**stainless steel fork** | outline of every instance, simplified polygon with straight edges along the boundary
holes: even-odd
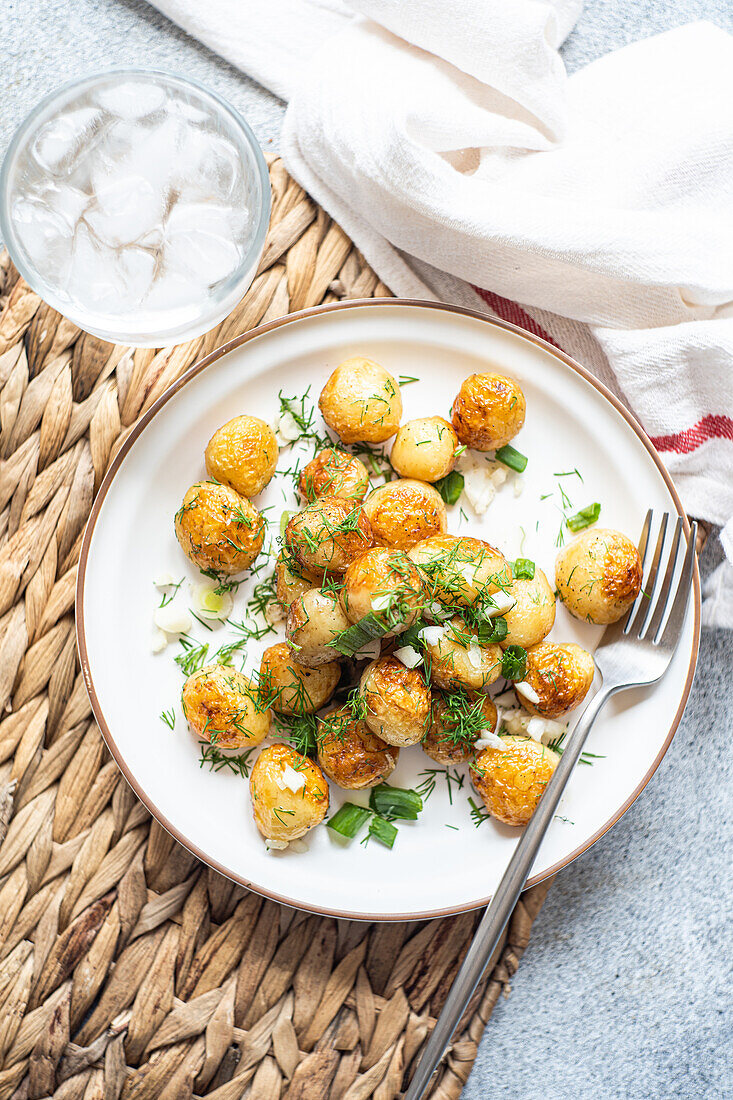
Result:
[[[559,762],[536,809],[517,846],[493,898],[484,915],[403,1099],[421,1100],[493,952],[524,887],[542,841],[553,818],[562,793],[579,758],[593,722],[606,701],[615,692],[656,682],[667,670],[681,634],[694,575],[697,526],[694,522],[685,541],[683,518],[677,518],[668,552],[664,552],[670,516],[664,513],[649,566],[645,564],[652,541],[653,512],[648,512],[638,547],[644,568],[642,591],[624,620],[606,628],[594,657],[603,682],[569,735]]]

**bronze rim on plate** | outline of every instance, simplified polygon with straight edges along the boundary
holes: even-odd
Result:
[[[380,922],[440,918],[476,909],[489,904],[491,895],[460,905],[418,913],[381,914],[357,913],[307,905],[254,884],[207,855],[179,831],[158,809],[130,772],[106,721],[95,689],[90,667],[84,625],[84,585],[91,540],[104,499],[127,454],[137,439],[157,414],[178,391],[214,362],[263,334],[311,316],[354,308],[404,306],[436,310],[469,317],[514,334],[548,352],[586,380],[616,409],[642,442],[662,477],[688,535],[690,526],[671,478],[649,438],[631,412],[589,371],[565,353],[544,340],[511,323],[489,317],[478,311],[463,307],[414,299],[368,298],[320,305],[296,312],[250,330],[226,343],[189,368],[151,407],[135,426],[121,447],[100,485],[85,528],[80,555],[76,588],[75,615],[77,643],[82,672],[96,722],[109,750],[129,785],[154,818],[179,843],[202,862],[231,880],[278,903],[332,917]],[[563,859],[527,882],[528,888],[550,877],[571,863],[586,851],[618,822],[646,787],[667,751],[677,729],[690,694],[699,649],[701,616],[701,601],[698,563],[695,558],[693,585],[693,645],[681,700],[664,743],[642,780],[617,811],[589,839]]]

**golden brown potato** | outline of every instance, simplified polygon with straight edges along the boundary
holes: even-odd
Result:
[[[254,821],[260,833],[265,839],[288,842],[301,837],[325,818],[329,804],[328,784],[320,768],[307,757],[302,756],[289,745],[275,745],[264,748],[259,755],[250,775],[249,785]]]
[[[343,573],[355,558],[373,545],[373,538],[369,522],[360,505],[335,497],[323,497],[292,517],[285,530],[285,544],[288,551],[305,570],[315,574],[330,573],[334,574]]]
[[[389,372],[377,363],[362,357],[353,357],[343,362],[334,370],[323,389],[319,399],[319,407],[325,421],[345,443],[365,442],[380,443],[395,435],[402,413],[402,401],[398,384]]]
[[[434,416],[410,420],[400,427],[393,444],[390,456],[392,466],[402,478],[434,482],[446,476],[455,466],[458,439],[452,426],[442,417]]]
[[[618,621],[629,609],[640,592],[642,579],[642,565],[636,546],[626,535],[614,530],[594,528],[584,531],[560,550],[556,560],[556,585],[561,599],[569,611],[577,618],[598,624],[606,624]]]
[[[428,628],[429,634],[424,637],[426,655],[425,662],[432,683],[445,690],[460,688],[476,691],[486,688],[498,678],[501,672],[502,652],[498,645],[488,645],[480,646],[476,640],[476,631],[466,625],[464,621],[456,616],[443,626]],[[437,636],[433,640],[432,631]]]
[[[574,643],[562,644],[542,642],[527,649],[527,667],[523,684],[528,684],[539,700],[535,702],[515,686],[515,693],[519,702],[529,712],[544,718],[554,719],[579,705],[590,688],[594,677],[595,665],[592,655]]]
[[[513,644],[527,648],[543,640],[550,632],[554,624],[556,607],[555,595],[543,571],[537,568],[533,579],[515,579],[507,590],[507,595],[515,601],[514,606],[504,614],[508,627],[508,632],[501,644],[503,649]]]
[[[278,557],[274,573],[276,594],[279,602],[287,610],[293,602],[314,587],[314,581],[301,572],[300,568],[289,555],[282,552]]]
[[[263,704],[257,687],[244,675],[232,667],[215,663],[203,667],[186,680],[182,693],[182,709],[189,726],[198,737],[222,749],[237,749],[258,745],[269,733],[271,714],[267,706]]]
[[[175,516],[175,533],[185,554],[198,568],[228,575],[239,573],[250,566],[262,548],[265,532],[265,524],[258,510],[230,487],[212,482],[200,482],[191,486],[184,496],[182,504]]]
[[[435,691],[432,697],[432,709],[430,726],[421,746],[431,759],[442,765],[457,765],[472,758],[474,744],[484,729],[496,733],[497,715],[496,706],[488,696],[457,692],[446,694]]]
[[[367,711],[365,720],[370,730],[392,746],[403,747],[418,743],[425,735],[431,712],[431,693],[421,674],[415,669],[409,669],[394,657],[382,657],[367,666],[361,678],[360,689]]]
[[[525,420],[526,404],[524,395],[516,380],[497,374],[472,374],[463,383],[453,403],[452,425],[461,443],[478,451],[493,451],[509,443],[521,429]]]
[[[484,598],[508,587],[512,580],[512,572],[503,555],[487,542],[476,538],[444,535],[429,538],[417,544],[409,552],[409,556],[419,567],[425,578],[426,589],[430,599],[436,599],[449,606],[469,606]]]
[[[340,597],[343,608],[350,621],[355,623],[372,613],[389,628],[384,637],[390,637],[400,634],[414,622],[424,603],[424,590],[420,573],[404,552],[383,547],[375,547],[359,556],[348,568],[343,577],[344,585]]]
[[[396,765],[399,755],[399,749],[387,743],[371,732],[365,721],[354,718],[347,707],[329,712],[318,724],[318,761],[325,774],[339,786],[346,789],[361,789],[377,785],[388,777]]]
[[[336,596],[317,589],[312,589],[291,604],[286,623],[286,638],[290,649],[300,665],[307,668],[319,668],[338,658],[338,652],[329,643],[351,625]]]
[[[396,549],[407,550],[426,538],[443,533],[447,530],[446,510],[444,502],[437,491],[428,483],[412,480],[398,479],[387,483],[373,490],[364,503],[364,510],[369,520],[376,544]]]
[[[271,427],[261,419],[248,415],[240,415],[230,420],[215,432],[209,441],[205,453],[206,468],[210,476],[233,489],[242,496],[249,498],[261,492],[270,481],[275,471],[279,454],[277,440]]]
[[[260,670],[260,692],[271,708],[278,713],[301,715],[314,713],[330,700],[340,679],[341,667],[336,659],[315,669],[309,669],[296,662],[287,644],[283,642],[269,647],[262,655]]]
[[[365,466],[357,457],[335,448],[328,448],[319,452],[300,472],[298,486],[301,496],[308,501],[312,502],[325,496],[341,498],[359,503],[365,498],[369,485],[368,473]]]
[[[485,748],[477,756],[470,768],[472,782],[489,813],[500,821],[511,826],[523,826],[528,823],[559,760],[559,754],[528,737],[507,736],[502,738],[505,748]]]

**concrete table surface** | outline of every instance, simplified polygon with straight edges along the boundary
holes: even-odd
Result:
[[[597,1100],[715,1098],[733,1095],[731,1026],[731,855],[733,707],[730,700],[733,633],[704,631],[697,676],[685,716],[668,753],[643,795],[609,834],[559,876],[539,917],[509,1000],[498,1005],[486,1031],[464,1100]],[[5,0],[0,6],[3,95],[0,99],[0,153],[16,126],[42,95],[78,75],[113,65],[143,64],[181,71],[213,87],[245,113],[263,147],[276,150],[285,105],[168,22],[141,0]],[[728,0],[591,0],[563,50],[571,71],[616,47],[702,17],[733,31],[733,7]],[[720,555],[714,537],[702,557],[706,574]]]

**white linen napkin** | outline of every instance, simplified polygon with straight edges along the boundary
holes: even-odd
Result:
[[[425,0],[408,3],[390,0],[257,0],[241,6],[236,0],[155,0],[157,8],[289,101],[281,152],[291,173],[345,229],[395,294],[458,301],[488,310],[545,336],[589,366],[629,402],[660,451],[690,513],[724,527],[722,539],[727,558],[706,588],[705,622],[733,627],[733,231],[733,38],[708,23],[692,24],[611,53],[568,78],[557,50],[580,12],[579,0]]]

